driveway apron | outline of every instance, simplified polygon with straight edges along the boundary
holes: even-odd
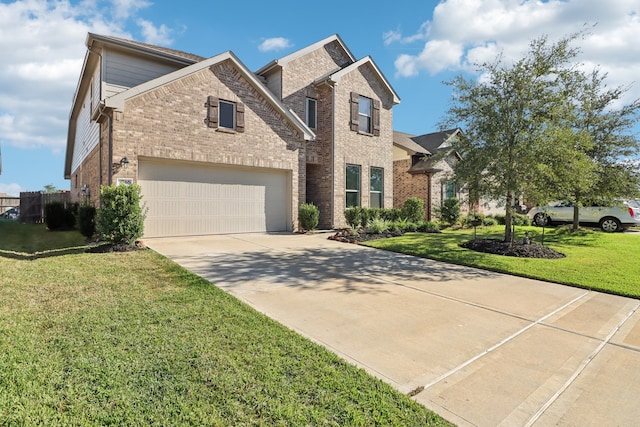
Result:
[[[326,232],[313,235],[287,234],[244,234],[198,237],[147,239],[145,244],[265,314],[323,346],[395,387],[460,426],[637,425],[640,415],[640,301],[632,299],[439,262],[328,240]]]

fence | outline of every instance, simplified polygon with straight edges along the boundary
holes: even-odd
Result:
[[[70,192],[47,193],[35,192],[20,192],[20,221],[24,223],[42,223],[45,219],[44,209],[46,204],[53,202],[62,202],[66,207],[71,203]]]

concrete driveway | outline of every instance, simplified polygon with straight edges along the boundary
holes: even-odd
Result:
[[[146,244],[255,308],[387,382],[404,393],[415,394],[414,399],[458,425],[496,426],[601,425],[632,426],[640,422],[640,301],[590,291],[474,269],[327,240],[327,234],[307,235],[277,234],[244,234],[233,235],[145,240]]]

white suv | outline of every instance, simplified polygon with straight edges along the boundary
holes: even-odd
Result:
[[[579,223],[583,225],[600,227],[604,232],[612,232],[621,231],[627,228],[640,225],[640,208],[631,203],[623,202],[623,204],[618,206],[608,207],[596,206],[579,208]],[[573,223],[573,204],[562,202],[557,202],[546,206],[533,208],[527,214],[532,220],[535,225],[542,226],[563,223]]]

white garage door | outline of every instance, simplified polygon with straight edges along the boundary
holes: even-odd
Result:
[[[142,190],[143,201],[148,209],[145,221],[144,236],[149,237],[276,231],[289,231],[291,198],[290,183],[290,174],[286,171],[256,168],[213,166],[194,163],[141,161],[139,165],[138,180]]]

